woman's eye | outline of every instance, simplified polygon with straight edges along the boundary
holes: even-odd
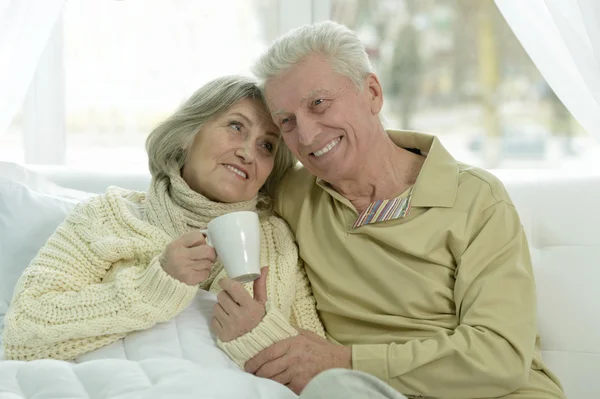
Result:
[[[269,152],[272,153],[274,150],[274,145],[272,143],[266,142],[267,143],[263,143],[262,146],[264,148]]]
[[[291,118],[283,118],[280,122],[281,126],[282,125],[289,123],[290,119]]]

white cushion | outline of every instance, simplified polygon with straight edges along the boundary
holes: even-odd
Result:
[[[112,170],[108,171],[88,170],[66,166],[28,165],[28,167],[37,174],[51,180],[62,187],[66,187],[87,192],[100,193],[104,193],[109,186],[116,186],[138,191],[147,191],[151,180],[150,172],[132,171],[126,169],[122,170]]]
[[[91,196],[92,194],[60,187],[45,178],[15,164],[0,162],[0,316],[0,329],[3,324],[3,318],[9,306],[15,284],[24,270],[47,240],[77,203]]]
[[[600,204],[600,176],[561,176],[557,175],[529,176],[525,173],[509,176],[509,172],[497,173],[505,184],[518,210],[529,241],[532,256],[538,296],[538,324],[541,338],[543,360],[559,378],[569,399],[600,398],[600,360],[600,296],[597,291],[600,284],[600,212],[597,208]]]
[[[14,287],[23,271],[77,203],[90,197],[93,194],[60,187],[44,177],[16,165],[0,162],[0,253],[0,329],[3,328],[3,319],[12,298]],[[228,356],[217,347],[214,335],[209,328],[212,315],[212,307],[216,301],[216,295],[201,290],[198,295],[188,308],[175,318],[166,323],[160,324],[151,329],[134,333],[119,341],[93,352],[79,357],[77,362],[106,358],[118,358],[138,361],[153,358],[185,358],[205,367],[239,368]],[[0,333],[0,359],[2,359],[1,337]]]

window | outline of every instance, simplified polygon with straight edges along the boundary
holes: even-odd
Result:
[[[247,74],[254,59],[268,44],[264,27],[268,27],[268,21],[261,20],[259,3],[243,0],[199,1],[193,0],[180,0],[176,2],[156,1],[149,2],[121,1],[67,2],[64,15],[65,87],[66,106],[67,164],[77,165],[88,164],[104,165],[118,159],[118,167],[146,168],[144,141],[154,126],[167,116],[196,89],[209,80],[225,74]]]
[[[7,131],[0,135],[0,160],[30,163],[65,163],[71,167],[135,169],[145,170],[147,166],[144,142],[153,127],[169,114],[196,89],[208,80],[224,74],[248,73],[250,66],[275,37],[299,25],[329,18],[342,23],[357,31],[368,51],[384,89],[385,100],[384,114],[388,127],[412,129],[436,134],[458,160],[489,168],[571,168],[598,167],[600,147],[578,124],[554,94],[531,61],[491,0],[228,0],[212,1],[182,0],[106,1],[80,0],[66,2],[63,14],[22,110]]]
[[[29,153],[43,151],[48,148],[34,148],[30,137],[41,138],[56,146],[51,151],[66,151],[61,163],[89,169],[110,168],[146,170],[145,139],[154,127],[205,82],[225,74],[246,74],[255,59],[278,33],[278,0],[230,0],[208,1],[187,0],[101,1],[66,1],[60,24],[49,44],[60,47],[56,52],[61,59],[44,78],[53,77],[64,72],[64,84],[52,95],[27,103],[6,134],[0,136],[0,159],[28,163],[33,162]],[[44,108],[52,107],[56,96],[56,103],[64,102],[64,106],[58,106],[50,113],[59,120],[56,127],[41,126],[35,107]],[[36,121],[34,128],[23,131],[23,121],[33,117]],[[40,162],[48,163],[43,155]],[[41,65],[38,70],[49,67]]]
[[[356,31],[367,48],[375,69],[382,82],[386,102],[384,112],[388,127],[411,129],[436,134],[455,157],[461,161],[489,168],[578,168],[590,165],[600,154],[600,146],[580,127],[547,84],[519,43],[492,0],[385,0],[381,1],[357,0],[332,0],[332,18]]]

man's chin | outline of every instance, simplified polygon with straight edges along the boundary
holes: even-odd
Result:
[[[321,164],[317,167],[314,163],[306,164],[302,164],[315,176],[320,179],[329,183],[333,184],[343,178],[343,174],[339,167],[335,167],[336,163],[332,163],[330,167],[324,167]],[[344,165],[338,165],[341,166],[346,166]]]

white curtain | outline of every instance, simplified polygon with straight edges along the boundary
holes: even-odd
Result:
[[[496,0],[497,6],[533,61],[556,94],[588,133],[600,142],[600,0]]]
[[[65,0],[0,0],[0,134],[4,132],[22,105],[44,49],[52,31],[61,13]]]

